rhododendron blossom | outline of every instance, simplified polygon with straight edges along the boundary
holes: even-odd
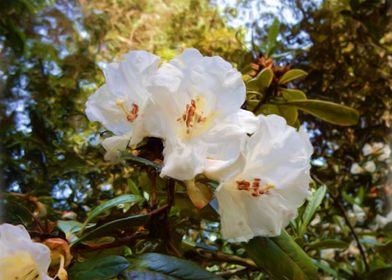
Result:
[[[52,279],[47,274],[50,262],[50,252],[49,248],[42,244],[33,242],[25,228],[22,226],[16,226],[9,224],[2,224],[0,227],[0,279],[22,279],[27,280],[31,279],[38,280],[47,280]]]
[[[164,138],[164,164],[161,175],[165,175],[182,180],[189,180],[205,170],[207,159],[219,160],[222,166],[240,156],[240,148],[247,134],[253,132],[256,126],[256,119],[251,112],[240,109],[245,100],[245,86],[241,74],[227,62],[219,57],[204,57],[195,49],[186,49],[183,53],[167,63],[162,64],[153,80],[154,85],[149,88],[152,93],[153,111],[158,113],[146,115],[145,128],[151,135]]]
[[[219,205],[219,212],[221,216],[222,236],[230,241],[247,241],[255,236],[278,236],[282,230],[297,213],[297,208],[302,205],[305,199],[310,193],[309,189],[310,175],[310,158],[313,150],[308,137],[304,131],[297,132],[293,127],[288,126],[283,118],[275,115],[264,116],[260,115],[258,119],[258,129],[249,139],[244,148],[244,160],[238,160],[236,169],[231,167],[231,173],[226,174],[226,178],[222,179],[216,193]]]
[[[144,51],[132,51],[122,57],[121,61],[109,64],[104,71],[106,83],[102,86],[93,94],[89,98],[86,105],[86,114],[91,121],[98,121],[107,129],[113,132],[116,135],[110,139],[105,139],[103,145],[108,153],[105,157],[113,160],[118,150],[124,150],[129,144],[134,145],[141,141],[146,135],[143,126],[143,115],[151,95],[148,90],[148,86],[151,78],[157,69],[159,61],[159,57]]]

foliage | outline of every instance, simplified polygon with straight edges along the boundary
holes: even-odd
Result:
[[[364,144],[378,141],[389,143],[391,139],[392,112],[391,73],[391,7],[387,1],[355,0],[338,1],[326,0],[319,7],[307,1],[282,1],[283,5],[301,14],[302,18],[296,25],[272,20],[270,29],[254,26],[253,50],[247,54],[243,43],[245,31],[228,27],[222,15],[206,1],[118,1],[110,0],[88,1],[24,1],[0,1],[1,91],[1,161],[4,184],[2,218],[8,222],[25,224],[34,236],[41,240],[66,235],[70,243],[74,260],[69,269],[70,279],[112,279],[210,279],[222,277],[236,279],[264,279],[284,277],[291,279],[317,279],[315,264],[320,275],[343,279],[387,279],[391,274],[390,257],[391,231],[375,227],[375,216],[391,210],[387,202],[391,193],[390,168],[386,162],[377,162],[377,172],[356,175],[350,174],[351,163],[368,161],[361,151]],[[282,115],[290,125],[297,127],[304,122],[311,134],[315,151],[313,164],[314,188],[318,188],[283,235],[275,238],[256,238],[248,244],[230,244],[220,238],[218,217],[212,203],[200,210],[194,208],[186,193],[184,183],[160,178],[155,174],[160,167],[161,143],[156,139],[148,139],[137,148],[138,156],[126,154],[118,164],[105,163],[99,140],[109,133],[88,122],[84,114],[84,101],[104,80],[100,69],[107,62],[131,49],[150,50],[169,60],[179,49],[190,46],[198,48],[206,55],[220,55],[239,66],[247,83],[247,101],[244,107],[257,113]],[[365,219],[361,220],[355,215],[355,205],[364,211]],[[214,189],[215,184],[199,177],[198,183]],[[302,46],[305,39],[312,43],[309,49],[294,49],[295,45]],[[267,56],[259,56],[260,49]]]

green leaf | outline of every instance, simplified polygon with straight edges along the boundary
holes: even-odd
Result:
[[[335,278],[333,279],[338,279],[338,274],[335,270],[330,267],[328,263],[324,263],[323,261],[314,260],[314,264],[319,268],[331,276]]]
[[[279,106],[280,115],[284,118],[285,118],[288,125],[294,126],[295,122],[296,123],[298,116],[298,112],[297,108],[289,106]]]
[[[142,201],[143,199],[141,196],[137,195],[133,195],[125,194],[112,199],[100,204],[100,205],[95,208],[90,212],[89,213],[81,229],[81,231],[83,231],[84,227],[92,220],[104,212],[110,209],[119,205],[119,204],[130,203],[136,203]]]
[[[326,193],[326,188],[325,184],[317,189],[311,198],[307,205],[303,215],[302,218],[302,222],[300,226],[298,234],[299,236],[303,236],[309,223],[312,219],[317,209],[320,205]]]
[[[305,253],[285,231],[282,231],[282,234],[278,237],[269,238],[265,237],[255,237],[246,244],[244,245],[249,255],[261,269],[266,271],[274,279],[288,279],[295,280],[318,279],[317,269],[312,262],[311,258]]]
[[[271,84],[274,76],[273,70],[269,68],[265,68],[253,79],[247,82],[246,84],[247,90],[254,91],[261,91],[261,92],[268,88]]]
[[[107,257],[102,257],[88,260],[84,262],[78,262],[73,265],[69,270],[69,279],[76,280],[102,280],[111,279],[116,276],[129,267],[129,262],[124,257],[120,256],[105,256]]]
[[[132,265],[131,270],[136,271],[143,271],[147,270],[161,274],[163,278],[151,278],[154,279],[173,279],[166,277],[171,277],[179,279],[188,280],[217,280],[222,278],[214,274],[207,271],[193,262],[166,255],[155,253],[145,253],[147,254],[140,255],[134,259],[134,263],[131,262]],[[144,279],[142,278],[136,278],[139,279]]]
[[[307,251],[312,250],[318,250],[331,248],[335,248],[344,249],[348,247],[350,245],[346,242],[341,240],[331,239],[325,239],[327,240],[316,241],[311,243],[306,246],[307,247]]]
[[[81,223],[77,221],[71,221],[59,220],[57,223],[57,227],[61,230],[66,234],[79,232],[84,225]],[[91,224],[86,226],[88,228],[89,228],[95,225]]]
[[[355,125],[359,119],[359,115],[358,111],[352,108],[342,105],[326,101],[318,100],[290,100],[283,104],[294,106],[299,109],[305,112],[313,115],[321,119],[330,123],[338,125],[345,126]]]
[[[161,167],[159,164],[154,163],[154,162],[140,157],[134,156],[128,153],[123,153],[120,158],[126,160],[130,161],[138,165],[140,165],[150,167],[158,171],[160,171]]]
[[[286,84],[291,81],[304,77],[307,75],[307,72],[304,71],[300,69],[293,69],[288,71],[287,71],[279,80],[278,84]]]
[[[278,19],[276,17],[268,31],[268,35],[267,40],[268,40],[268,44],[265,55],[268,57],[270,57],[276,45],[277,37],[279,33],[280,29],[280,23]]]
[[[284,98],[288,101],[291,100],[305,100],[307,99],[306,95],[303,91],[296,89],[292,89],[280,88],[279,90]]]
[[[106,223],[100,226],[93,228],[89,231],[76,240],[71,243],[71,247],[85,240],[89,240],[100,237],[107,236],[117,231],[126,230],[130,230],[134,227],[143,225],[147,223],[150,219],[150,215],[136,215],[128,217],[114,220]]]
[[[376,250],[387,262],[392,263],[392,241],[389,242],[383,245],[379,246],[376,247]]]
[[[279,115],[286,119],[286,122],[290,125],[294,125],[298,117],[298,115],[297,108],[290,106],[284,106],[272,104],[263,104],[260,108],[256,113],[257,115],[260,114],[267,115],[274,114]]]
[[[178,280],[178,278],[175,278],[168,275],[165,275],[161,273],[146,271],[127,271],[122,274],[122,276],[127,280]]]

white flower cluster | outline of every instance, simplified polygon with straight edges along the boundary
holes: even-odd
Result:
[[[379,142],[371,143],[372,144],[367,143],[363,146],[362,151],[363,156],[368,160],[361,165],[358,163],[353,163],[350,170],[351,174],[360,174],[368,172],[369,173],[374,173],[376,170],[376,165],[375,160],[382,162],[388,160],[391,154],[391,150],[389,145]]]
[[[0,279],[23,279],[48,280],[52,279],[47,274],[51,259],[50,258],[50,251],[48,247],[42,244],[33,242],[25,228],[22,226],[16,226],[9,224],[2,224],[0,227]]]
[[[164,158],[161,176],[168,176],[180,180],[192,180],[197,174],[202,174],[221,183],[216,191],[222,223],[222,236],[231,241],[246,241],[257,235],[276,236],[296,214],[298,208],[309,194],[311,144],[308,137],[304,131],[298,131],[287,125],[283,118],[275,115],[255,117],[251,112],[240,109],[246,98],[246,89],[240,73],[220,57],[204,57],[196,49],[187,49],[169,62],[160,63],[158,56],[142,51],[132,51],[123,57],[120,62],[109,64],[104,73],[107,82],[88,98],[86,112],[90,121],[98,121],[107,129],[113,132],[114,136],[105,139],[102,144],[107,151],[105,158],[109,160],[117,159],[118,152],[138,143],[145,137],[157,137],[163,140],[164,148],[163,152]]]

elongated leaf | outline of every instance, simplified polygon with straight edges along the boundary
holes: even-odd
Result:
[[[121,204],[128,203],[136,203],[142,201],[143,199],[141,196],[137,195],[133,195],[125,194],[112,199],[105,202],[101,204],[95,208],[90,212],[89,213],[86,220],[85,221],[81,230],[82,231],[87,224],[96,217],[108,210]]]
[[[297,108],[296,108],[292,106],[279,105],[271,104],[263,104],[260,108],[256,113],[257,115],[260,114],[266,115],[275,114],[279,115],[286,119],[287,123],[292,126],[296,123],[298,116]]]
[[[121,159],[124,159],[132,162],[136,164],[153,168],[158,171],[160,171],[161,167],[159,164],[157,164],[154,162],[140,157],[134,156],[128,153],[125,153],[121,155]]]
[[[270,57],[276,45],[277,37],[279,33],[280,27],[280,23],[278,19],[276,17],[268,31],[268,38],[267,36],[268,41],[268,45],[266,51],[266,56],[269,57]]]
[[[282,93],[282,95],[285,99],[289,101],[290,100],[305,100],[307,99],[306,95],[303,91],[296,89],[288,89],[282,88],[278,90]]]
[[[326,186],[324,185],[317,189],[308,203],[303,215],[302,220],[301,226],[300,226],[298,234],[299,236],[303,236],[309,223],[312,219],[317,209],[320,205],[326,193]]]
[[[307,74],[308,73],[300,69],[293,69],[288,71],[280,78],[278,83],[281,84],[285,84],[296,79],[298,79],[306,76]]]
[[[129,267],[129,262],[124,257],[120,256],[107,256],[88,260],[84,262],[78,262],[73,265],[69,270],[69,279],[76,280],[102,280],[111,279],[116,276]]]
[[[261,71],[256,77],[248,82],[247,82],[246,86],[248,90],[254,91],[258,91],[262,92],[270,86],[274,76],[272,69],[268,68],[266,68]]]
[[[122,274],[122,276],[127,280],[177,280],[178,278],[171,277],[171,276],[160,273],[148,271],[127,271]]]
[[[309,256],[305,253],[285,231],[282,231],[281,236],[272,238],[262,237],[258,237],[254,238],[244,245],[249,255],[261,269],[266,271],[274,279],[308,280],[313,279],[318,279],[317,270]]]
[[[217,280],[222,278],[214,274],[207,271],[193,262],[166,255],[155,253],[146,253],[135,258],[133,264],[131,260],[132,265],[131,270],[136,271],[143,271],[147,270],[161,274],[163,278],[151,278],[154,279],[173,279],[171,278],[166,278],[169,276],[177,279],[190,280]],[[135,278],[138,279],[143,279],[141,278]]]
[[[282,230],[281,236],[272,238],[275,243],[301,268],[301,270],[305,272],[309,279],[318,279],[317,273],[317,269],[314,265],[312,260],[285,230]]]
[[[104,225],[93,228],[89,231],[84,234],[78,239],[71,243],[71,247],[85,240],[89,240],[100,237],[107,236],[117,231],[131,229],[136,226],[140,226],[145,224],[149,221],[150,217],[149,215],[137,215],[115,220],[109,222],[104,224]]]
[[[287,102],[283,104],[294,106],[301,110],[305,112],[313,115],[321,119],[330,123],[338,125],[345,126],[355,125],[359,119],[359,115],[358,111],[352,108],[342,105],[326,101],[318,100],[292,100]]]
[[[307,245],[307,251],[312,250],[318,250],[332,248],[336,248],[343,249],[348,247],[350,245],[346,242],[341,240],[332,239],[328,239],[326,240],[322,240],[313,242]]]

